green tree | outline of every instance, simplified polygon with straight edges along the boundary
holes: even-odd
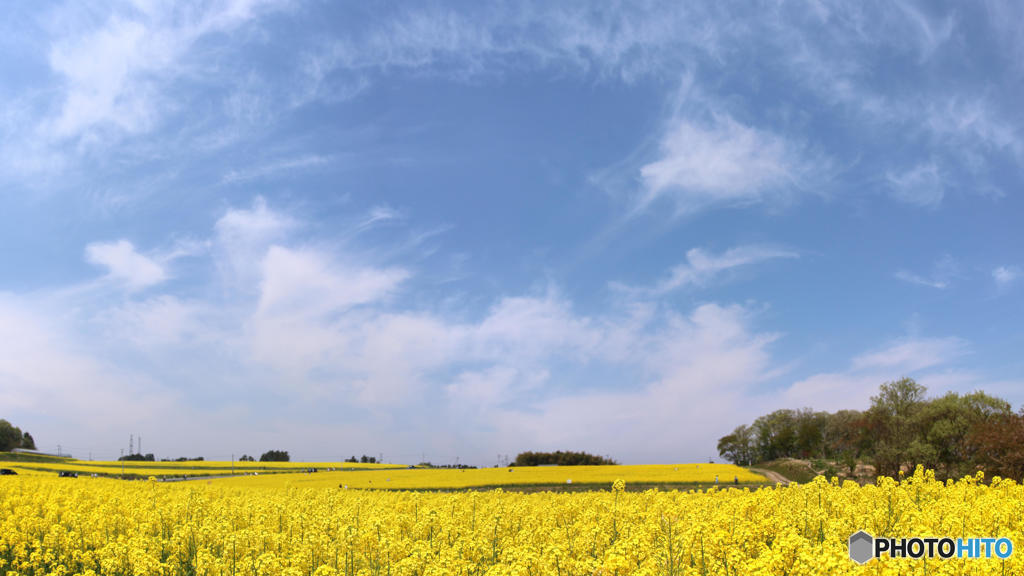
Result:
[[[970,430],[966,443],[973,457],[973,461],[990,475],[1013,479],[1019,482],[1024,480],[1024,411],[1020,414],[997,414],[980,422]]]
[[[22,431],[4,419],[0,419],[0,451],[9,451],[15,448],[21,447],[23,438]]]
[[[927,455],[915,428],[915,418],[924,403],[925,387],[916,383],[912,378],[903,377],[899,380],[882,384],[878,395],[871,398],[871,406],[868,412],[872,430],[876,437],[875,460],[877,470],[880,475],[897,475],[903,465],[908,463],[911,467],[915,463],[912,457],[920,458]]]
[[[30,433],[26,431],[22,436],[21,447],[25,449],[32,450],[36,450],[36,446],[33,438]]]
[[[755,453],[753,441],[753,429],[745,425],[740,425],[730,434],[719,439],[717,447],[720,456],[733,463],[739,465],[748,465],[752,464],[755,457]]]
[[[778,410],[758,418],[748,427],[741,426],[719,439],[718,449],[721,456],[735,463],[754,462],[792,456],[832,459],[841,462],[852,476],[858,463],[868,458],[873,459],[878,475],[897,475],[902,468],[912,469],[919,464],[935,470],[937,475],[952,479],[981,469],[1006,476],[1024,471],[1024,448],[1016,449],[1012,443],[1024,435],[1024,413],[1015,416],[1008,402],[980,391],[962,396],[953,392],[931,400],[925,398],[926,389],[908,377],[882,384],[868,411],[842,410],[832,414],[810,410]],[[1004,432],[1011,442],[999,436]]]
[[[954,478],[969,472],[973,459],[968,441],[971,431],[983,423],[998,417],[1010,415],[1012,411],[1009,403],[981,392],[976,392],[963,396],[951,392],[924,404],[916,416],[915,427],[921,436],[911,450],[916,462],[940,471],[946,478]]]
[[[752,425],[756,450],[756,459],[760,461],[775,459],[794,455],[797,437],[796,414],[793,410],[781,409],[756,419]]]
[[[856,410],[841,410],[829,415],[824,432],[825,449],[828,457],[838,460],[847,468],[849,474],[854,475],[857,463],[862,456],[870,452],[873,444],[864,413]]]
[[[816,412],[809,408],[796,411],[794,419],[795,432],[794,447],[796,454],[803,458],[818,457],[825,457],[825,447],[824,436],[829,417],[827,412]]]
[[[270,450],[261,455],[259,460],[262,462],[286,462],[290,461],[290,457],[287,451],[275,450]]]
[[[614,465],[618,463],[609,458],[580,451],[578,452],[571,451],[537,452],[527,451],[518,454],[511,466],[564,465]]]

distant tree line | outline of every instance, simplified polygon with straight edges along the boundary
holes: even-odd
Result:
[[[344,462],[349,463],[377,463],[377,458],[372,456],[368,456],[364,454],[358,459],[354,456],[344,460]]]
[[[467,469],[475,469],[478,467],[464,464],[443,464],[435,465],[430,462],[421,462],[417,464],[417,467],[424,468],[451,469],[458,469],[462,470]]]
[[[511,466],[518,466],[558,465],[562,466],[579,465],[616,465],[617,463],[612,459],[583,452],[560,451],[552,452],[535,452],[530,451],[519,453]]]
[[[287,451],[275,450],[270,450],[261,455],[258,461],[265,462],[290,462],[290,456]],[[122,456],[117,460],[130,461],[155,461],[154,454],[133,454]],[[180,457],[172,459],[160,459],[164,462],[177,462],[204,461],[204,457]],[[240,462],[256,462],[255,457],[244,454],[237,460]]]
[[[276,450],[269,450],[261,455],[259,459],[260,462],[290,462],[290,457],[288,451]]]
[[[28,432],[22,432],[19,427],[14,426],[5,419],[0,419],[0,451],[6,452],[16,448],[31,450],[36,450],[36,446],[33,438]]]
[[[918,465],[933,469],[942,477],[954,478],[983,469],[988,474],[1021,479],[1024,474],[1024,413],[1015,414],[1008,402],[980,391],[964,395],[951,392],[935,398],[926,398],[926,388],[909,377],[882,384],[867,411],[843,410],[832,413],[806,409],[796,410],[782,409],[760,417],[749,425],[741,425],[718,441],[719,455],[733,463],[744,465],[786,457],[831,459],[839,462],[852,473],[858,462],[874,464],[878,475],[896,476],[901,469],[912,470]]]

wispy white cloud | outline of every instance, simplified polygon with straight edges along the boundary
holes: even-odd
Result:
[[[917,32],[916,36],[919,42],[920,61],[926,61],[944,44],[950,40],[956,26],[956,22],[951,12],[940,18],[933,18],[928,16],[911,1],[896,2],[896,6],[906,17],[906,22]]]
[[[943,279],[939,279],[927,278],[905,270],[901,270],[896,272],[894,276],[898,279],[906,282],[938,289],[944,289],[949,286],[948,281]]]
[[[886,57],[930,77],[971,30],[960,29],[960,12],[945,12],[914,2],[879,10],[878,6],[829,1],[764,6],[643,3],[600,8],[584,4],[527,4],[453,10],[430,5],[387,9],[387,14],[323,39],[300,40],[265,63],[234,55],[221,40],[249,27],[270,4],[238,1],[203,5],[144,3],[92,15],[59,28],[45,59],[51,75],[41,93],[5,102],[0,114],[0,167],[20,167],[57,180],[67,167],[67,155],[139,168],[138,157],[165,158],[178,125],[170,119],[205,113],[214,118],[177,141],[183,149],[203,138],[206,167],[188,180],[274,187],[274,178],[324,170],[342,157],[286,145],[257,166],[205,153],[242,140],[233,127],[273,122],[275,113],[307,114],[285,107],[266,92],[295,90],[283,98],[295,107],[317,100],[331,107],[370,91],[387,77],[515,84],[567,79],[595,90],[608,82],[628,84],[625,103],[642,94],[645,113],[684,69],[705,96],[684,103],[652,131],[651,144],[620,143],[637,147],[623,172],[641,209],[659,204],[689,215],[721,207],[759,206],[773,208],[823,189],[829,161],[816,147],[835,145],[835,158],[859,155],[894,200],[925,208],[938,208],[948,195],[973,187],[957,178],[966,165],[981,187],[1002,156],[1022,157],[1019,121],[1001,98],[1006,86],[889,84],[873,63]],[[421,269],[397,261],[404,247],[391,234],[409,220],[387,203],[331,223],[333,245],[314,240],[322,231],[258,199],[250,206],[227,208],[207,239],[153,250],[124,240],[86,246],[86,258],[106,272],[93,291],[110,291],[78,313],[76,295],[64,294],[67,325],[41,313],[10,321],[18,327],[35,320],[56,325],[30,341],[35,363],[50,355],[90,374],[114,375],[126,391],[151,381],[188,393],[188,382],[213,382],[252,394],[279,395],[312,413],[321,406],[358,415],[372,412],[382,422],[393,414],[408,416],[410,430],[431,430],[432,421],[406,407],[414,402],[437,402],[430,416],[460,409],[463,416],[482,406],[496,408],[478,428],[499,437],[627,443],[633,434],[598,432],[590,441],[579,430],[639,423],[653,435],[675,424],[663,398],[683,400],[695,391],[722,400],[713,413],[688,406],[678,415],[697,434],[712,435],[716,421],[739,409],[746,383],[776,372],[769,351],[775,336],[759,330],[749,307],[709,304],[691,310],[668,309],[659,299],[630,298],[710,284],[759,262],[798,256],[786,249],[749,245],[721,251],[694,249],[681,263],[647,285],[611,294],[617,299],[612,312],[583,308],[553,288],[485,297],[468,306],[455,298],[434,303],[416,288],[425,281]],[[918,371],[934,377],[943,355],[960,358],[967,346],[909,338],[855,357],[846,371],[815,374],[792,388],[788,399],[821,398],[858,384],[874,388],[894,370]],[[899,270],[896,278],[938,289],[950,288],[957,270]],[[211,277],[198,273],[186,296],[172,294],[182,270],[172,264],[178,257],[200,256]],[[17,406],[36,405],[27,377],[32,368],[7,355],[0,373],[18,373]],[[596,390],[586,372],[623,372],[618,390]],[[1021,273],[1013,265],[991,271],[996,287],[1013,285]],[[359,250],[358,244],[387,235],[399,251]],[[894,142],[906,158],[868,145],[900,131]],[[119,202],[129,186],[110,176],[109,196]],[[120,363],[155,367],[142,375],[110,367]],[[263,135],[267,140],[293,136],[308,124]],[[374,421],[345,434],[371,439]],[[56,334],[71,340],[47,351],[45,341]],[[303,79],[275,69],[298,63]],[[211,357],[193,361],[201,340]],[[437,430],[437,442],[456,435],[453,430]],[[437,230],[426,231],[408,240],[417,244]],[[651,450],[671,451],[670,443],[652,444]],[[387,224],[386,234],[360,233]],[[572,413],[587,405],[597,416]],[[193,167],[193,149],[180,164]]]
[[[983,97],[954,96],[931,102],[923,111],[925,115],[924,122],[929,131],[937,137],[946,139],[954,143],[968,143],[985,151],[1007,151],[1019,158],[1024,154],[1024,142],[1017,124],[1007,118],[990,102]]]
[[[206,249],[195,251],[223,272],[193,299],[157,292],[146,298],[115,291],[100,299],[67,290],[51,297],[54,310],[80,310],[80,298],[90,298],[86,313],[57,314],[16,322],[50,324],[81,350],[71,355],[51,349],[49,334],[21,342],[27,349],[18,354],[0,354],[0,373],[31,374],[32,368],[21,360],[63,366],[39,395],[75,385],[71,372],[109,377],[108,367],[124,363],[146,366],[142,375],[117,371],[112,395],[137,386],[149,391],[138,398],[165,398],[171,389],[177,399],[160,407],[164,423],[185,417],[222,432],[225,442],[252,442],[226,429],[228,420],[243,430],[246,417],[269,397],[279,399],[276,412],[341,410],[371,429],[387,425],[387,414],[402,418],[408,428],[434,441],[465,439],[464,427],[474,425],[489,454],[494,450],[514,451],[521,441],[553,443],[577,438],[572,422],[588,424],[592,442],[608,442],[607,451],[634,445],[650,426],[673,426],[709,438],[718,432],[713,411],[689,409],[680,426],[678,410],[666,410],[666,399],[711,393],[727,404],[738,402],[742,389],[769,373],[768,347],[777,336],[752,329],[753,315],[746,307],[705,304],[683,315],[671,310],[658,314],[647,304],[627,305],[626,311],[583,315],[553,286],[541,292],[501,297],[479,315],[461,309],[397,306],[393,299],[417,279],[410,270],[377,262],[349,246],[312,246],[301,242],[303,223],[257,199],[249,208],[229,208],[215,226]],[[126,241],[90,247],[91,254],[126,282],[156,289],[160,269]],[[612,393],[574,376],[569,387],[554,375],[594,369],[624,371],[636,380]],[[26,382],[0,378],[0,396],[30,414],[46,404]],[[691,254],[692,265],[701,271],[776,256],[765,251],[741,250],[714,256]],[[70,410],[46,407],[64,421],[61,429],[106,438],[107,432]],[[672,459],[671,439],[664,438],[629,458]],[[391,434],[377,436],[380,450],[416,445],[416,437]],[[566,412],[571,405],[591,405],[584,422]],[[306,437],[301,442],[313,451],[332,449]],[[600,421],[619,422],[630,431],[596,426]],[[276,437],[299,441],[295,428]],[[149,434],[170,432],[150,422]],[[0,317],[17,308],[20,296],[10,308],[0,307]],[[449,414],[458,427],[437,422]],[[192,405],[204,397],[202,414]],[[192,382],[216,382],[196,389]]]
[[[138,162],[193,152],[199,147],[218,141],[237,141],[237,127],[252,122],[262,106],[260,94],[235,92],[236,99],[227,98],[224,110],[235,115],[222,114],[212,121],[207,108],[195,105],[196,86],[228,88],[248,73],[197,55],[211,39],[217,42],[238,33],[263,15],[287,4],[278,0],[219,0],[209,3],[115,3],[88,7],[72,2],[48,6],[29,22],[38,25],[30,32],[39,38],[35,48],[41,68],[32,70],[28,84],[15,83],[10,93],[0,94],[7,117],[0,116],[0,165],[3,178],[30,189],[61,190],[74,179],[83,179],[82,168],[88,162],[88,172],[129,169]]]
[[[456,411],[463,408],[475,416],[482,410],[499,408],[510,399],[529,391],[542,387],[550,379],[550,373],[546,370],[526,371],[505,365],[497,365],[484,370],[470,370],[459,373],[450,384],[445,386],[445,390]]]
[[[86,248],[86,257],[89,262],[107,268],[109,278],[123,283],[130,289],[135,290],[145,288],[162,282],[167,279],[167,274],[162,266],[152,259],[139,253],[132,244],[126,240],[120,240],[115,242],[90,244]]]
[[[230,170],[222,177],[221,182],[227,184],[245,183],[257,179],[276,176],[282,173],[291,173],[305,169],[328,165],[337,161],[336,157],[314,154],[262,163],[251,167]]]
[[[877,88],[870,59],[880,52],[915,53],[922,65],[956,41],[960,19],[956,14],[905,1],[888,10],[829,1],[768,7],[749,19],[737,17],[738,6],[648,2],[605,9],[583,4],[526,4],[454,10],[437,6],[400,7],[370,24],[294,45],[296,52],[287,55],[302,71],[279,87],[261,78],[252,65],[229,71],[196,58],[205,41],[241,31],[287,2],[243,0],[204,5],[138,6],[70,19],[56,27],[47,62],[60,84],[47,114],[39,121],[38,109],[12,115],[33,120],[3,132],[19,146],[2,155],[11,173],[56,174],[67,168],[68,156],[78,156],[119,137],[148,134],[188,106],[174,82],[196,80],[217,87],[223,118],[197,132],[185,147],[218,147],[240,140],[238,126],[266,122],[293,111],[280,102],[280,91],[291,92],[292,105],[356,97],[383,75],[436,75],[473,81],[522,71],[577,75],[598,81],[674,80],[681,70],[700,70],[708,90],[746,60],[739,46],[770,52],[791,81],[817,93],[819,104],[838,105],[882,125],[925,131],[941,151],[964,150],[963,142],[984,145],[985,151],[953,155],[980,175],[988,172],[986,155],[1011,151],[1020,158],[1024,148],[1014,119],[982,91],[950,90],[894,98]],[[678,118],[663,130],[662,152],[640,169],[642,199],[672,198],[680,211],[696,211],[705,207],[776,203],[821,188],[808,172],[820,171],[823,156],[809,153],[794,129],[728,113],[724,107],[715,118]],[[914,186],[916,179],[932,173],[881,166],[875,171],[888,174],[895,199],[933,207],[942,200],[943,188]],[[324,164],[313,155],[226,171],[221,182],[236,184]],[[814,33],[821,21],[829,23],[832,34]],[[146,153],[160,157],[167,149],[155,144]],[[1005,11],[1002,3],[992,2],[990,12]],[[988,183],[980,187],[987,194],[999,188]]]
[[[296,219],[279,211],[271,210],[263,197],[255,197],[251,209],[237,208],[230,208],[217,221],[214,227],[216,241],[227,246],[232,249],[245,245],[253,244],[262,245],[283,237],[298,225]]]
[[[94,319],[111,339],[129,341],[130,345],[145,351],[162,351],[171,347],[184,345],[189,341],[216,341],[208,321],[212,311],[205,308],[203,303],[187,301],[171,295],[163,294],[139,301],[127,301],[100,312]]]
[[[0,348],[0,400],[6,408],[33,414],[44,414],[54,422],[66,417],[75,424],[61,430],[32,430],[41,443],[51,447],[61,441],[66,448],[74,442],[81,447],[81,436],[73,432],[88,430],[96,435],[95,440],[108,438],[113,430],[118,436],[125,427],[135,428],[167,411],[181,411],[177,394],[146,374],[126,368],[92,353],[87,341],[66,322],[68,310],[45,300],[0,293],[0,336],[6,344]]]
[[[486,317],[471,332],[476,338],[475,350],[483,357],[493,359],[516,357],[524,366],[556,353],[583,358],[593,353],[601,338],[600,331],[588,318],[577,316],[572,310],[571,303],[560,296],[557,291],[550,290],[542,296],[520,296],[503,298],[490,308]]]
[[[612,77],[630,81],[639,77],[666,72],[693,53],[713,53],[718,47],[719,29],[708,21],[712,16],[699,6],[674,4],[617,6],[610,9],[589,5],[526,3],[512,8],[490,5],[486,9],[455,11],[438,7],[423,7],[402,12],[381,24],[332,41],[307,57],[305,67],[310,78],[317,86],[326,83],[333,72],[357,73],[351,80],[366,82],[364,74],[399,69],[412,70],[421,74],[444,74],[457,78],[499,74],[529,66],[592,72],[600,78]]]
[[[899,201],[923,207],[936,207],[943,201],[945,185],[936,163],[932,162],[916,166],[907,171],[900,173],[888,172],[886,177],[892,196]]]
[[[632,287],[613,282],[611,287],[633,293],[654,296],[662,295],[683,287],[697,285],[704,285],[722,273],[735,268],[775,259],[790,259],[799,258],[799,254],[792,250],[763,245],[748,245],[731,248],[719,254],[712,254],[701,248],[693,248],[687,251],[685,262],[674,267],[669,271],[669,276],[650,287]]]
[[[259,436],[301,444],[314,455],[335,448],[306,435],[323,428],[317,415],[326,410],[360,424],[348,432],[387,452],[422,446],[439,451],[459,449],[464,457],[485,458],[495,451],[513,452],[526,444],[538,450],[570,445],[636,461],[693,460],[731,426],[754,417],[768,405],[830,409],[863,406],[880,383],[906,374],[947,387],[967,386],[949,372],[972,350],[968,342],[956,337],[902,337],[851,358],[847,370],[813,374],[760,401],[764,385],[786,371],[773,358],[772,347],[780,335],[758,329],[754,306],[706,303],[685,311],[626,297],[617,308],[584,315],[555,287],[497,298],[481,313],[455,306],[412,305],[399,297],[417,283],[415,270],[378,261],[349,245],[317,246],[303,242],[305,223],[259,198],[248,207],[227,209],[200,250],[183,250],[209,259],[222,272],[192,300],[160,292],[140,300],[135,293],[93,302],[86,316],[44,313],[32,318],[10,316],[24,307],[24,298],[0,300],[0,327],[30,323],[46,329],[38,338],[22,339],[14,353],[0,352],[0,373],[19,375],[17,380],[0,378],[0,398],[28,414],[46,404],[40,395],[73,386],[72,372],[84,371],[88,379],[113,378],[109,395],[141,389],[141,406],[173,397],[160,407],[163,423],[186,417],[218,431],[225,444],[210,451],[253,442],[245,424],[270,401],[279,414],[302,414],[302,426],[283,427]],[[650,290],[666,291],[710,281],[728,270],[798,254],[784,249],[749,244],[719,253],[691,249],[684,263]],[[108,434],[70,409],[52,410],[80,434]],[[110,243],[118,263],[142,257],[130,244]],[[156,277],[125,264],[122,275],[144,285]],[[145,372],[138,374],[110,367],[141,356]],[[658,430],[676,429],[692,440],[684,449]],[[26,362],[58,366],[67,372],[36,374]],[[75,310],[77,294],[69,293],[52,309]],[[594,372],[616,373],[617,387],[588,375]],[[27,383],[30,375],[52,382],[37,393]],[[393,417],[404,421],[403,433],[389,433]],[[392,218],[393,210],[381,207],[369,217]],[[46,342],[60,333],[60,349]],[[197,413],[193,405],[201,397],[206,408]],[[216,382],[197,390],[189,382]],[[150,424],[153,435],[165,428]]]
[[[882,348],[862,353],[851,360],[849,368],[843,371],[818,373],[793,383],[772,398],[771,403],[779,407],[791,408],[809,406],[819,410],[864,409],[868,407],[870,397],[875,394],[882,383],[909,376],[926,385],[934,380],[936,384],[950,384],[945,375],[948,368],[971,352],[969,342],[957,337],[903,337],[891,341]],[[960,388],[960,392],[972,390]]]
[[[1017,75],[1024,74],[1024,39],[1021,35],[1017,23],[1024,19],[1024,6],[1013,0],[986,0],[984,3],[987,20],[993,31],[1007,62],[1016,68]]]
[[[910,283],[937,289],[945,289],[949,287],[954,279],[960,275],[960,266],[956,259],[947,254],[942,256],[935,262],[929,275],[923,275],[905,270],[899,270],[893,275],[898,279]]]
[[[1001,266],[997,267],[992,270],[992,277],[998,289],[1005,289],[1014,283],[1022,276],[1022,272],[1019,267],[1010,265],[1012,266]]]
[[[289,215],[270,209],[263,197],[257,197],[250,208],[232,208],[227,210],[214,226],[213,250],[216,256],[215,262],[221,273],[223,282],[238,288],[251,291],[258,284],[260,277],[260,264],[268,249],[285,238],[299,226],[298,221]]]
[[[379,205],[371,208],[367,215],[355,226],[356,231],[360,231],[368,229],[385,222],[400,220],[402,217],[402,212],[386,205]]]
[[[43,129],[56,139],[76,138],[88,135],[91,130],[115,129],[130,133],[148,130],[158,121],[169,104],[161,98],[160,84],[184,72],[180,60],[204,36],[229,31],[251,20],[259,11],[272,3],[259,0],[231,0],[200,7],[178,5],[138,4],[134,12],[111,14],[98,28],[68,29],[69,34],[53,44],[49,59],[52,70],[63,79],[64,91],[59,113],[43,124]]]
[[[106,123],[129,132],[140,130],[150,123],[153,113],[150,101],[155,94],[152,88],[143,84],[129,85],[134,76],[150,68],[157,69],[165,66],[173,59],[176,46],[163,43],[150,44],[145,25],[114,17],[105,27],[85,37],[65,41],[55,46],[50,55],[50,64],[53,71],[64,77],[68,90],[60,112],[46,127],[57,138],[74,137],[97,123]]]
[[[640,204],[645,206],[662,197],[671,199],[680,213],[688,213],[715,206],[740,206],[787,199],[800,192],[805,185],[803,181],[808,170],[797,146],[778,135],[741,124],[728,115],[717,114],[706,124],[686,119],[676,120],[668,128],[661,142],[659,158],[641,167],[640,172],[644,192]]]
[[[274,245],[269,248],[262,263],[262,277],[258,310],[262,314],[296,317],[310,314],[321,315],[341,312],[351,307],[376,301],[393,293],[401,282],[408,278],[408,272],[398,268],[380,269],[355,265],[339,266],[313,250],[293,250]]]
[[[944,162],[938,175],[955,182],[956,171],[967,170],[971,179],[955,183],[958,189],[987,196],[999,196],[1005,193],[994,182],[992,165],[1007,153],[1018,162],[1024,150],[1019,121],[1010,100],[998,98],[1005,90],[967,82],[931,84],[924,80],[919,89],[894,94],[889,84],[880,83],[876,72],[892,59],[914,59],[909,65],[926,70],[940,67],[951,58],[937,56],[943,49],[963,59],[973,44],[960,11],[909,1],[884,6],[873,4],[824,1],[813,2],[813,19],[808,15],[804,4],[780,5],[762,17],[769,43],[762,48],[776,54],[793,86],[801,86],[845,122],[870,128],[875,147],[887,147],[881,140],[897,143],[909,136],[915,138],[913,146],[932,160],[915,159],[919,177],[934,179],[927,168],[940,156]],[[923,186],[913,178],[915,167],[895,167],[876,159],[875,173],[886,173],[898,182],[889,182],[895,199],[931,208],[940,204],[944,190],[942,186]],[[1001,32],[1003,48],[1019,52],[1024,43],[1015,40],[1003,21],[994,26]],[[1017,10],[998,0],[989,3],[989,18],[998,13],[1010,18]],[[894,145],[886,160],[902,155]],[[818,34],[822,22],[829,26],[829,34]]]
[[[676,316],[650,339],[643,357],[655,370],[649,380],[615,389],[591,391],[583,390],[544,399],[531,410],[504,410],[490,416],[502,432],[508,445],[525,442],[541,449],[554,449],[562,445],[573,445],[600,453],[625,454],[638,461],[661,461],[681,458],[689,449],[678,446],[671,436],[663,433],[665,429],[686,430],[689,446],[712,446],[716,438],[722,435],[725,421],[731,423],[753,414],[750,406],[743,399],[751,387],[764,380],[772,370],[769,347],[775,336],[755,332],[750,328],[751,314],[745,308],[703,305],[685,316]],[[694,403],[687,399],[715,397],[715,402]]]
[[[947,363],[968,353],[970,348],[964,340],[954,337],[942,338],[903,338],[892,342],[883,349],[859,355],[853,359],[851,365],[853,370],[896,370],[913,372]]]

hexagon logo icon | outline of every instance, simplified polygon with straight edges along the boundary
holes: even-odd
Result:
[[[859,564],[864,564],[874,557],[873,548],[873,536],[862,530],[850,535],[848,543],[850,559]]]

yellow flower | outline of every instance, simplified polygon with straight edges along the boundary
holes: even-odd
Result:
[[[858,529],[885,536],[1008,537],[1018,549],[1024,544],[1024,485],[1004,478],[985,485],[983,475],[940,483],[931,471],[920,469],[900,480],[884,479],[866,486],[820,478],[798,486],[733,489],[624,491],[630,474],[614,475],[591,492],[507,491],[431,491],[367,490],[353,471],[270,475],[203,482],[142,483],[103,478],[73,482],[51,476],[10,475],[0,482],[0,574],[244,574],[333,576],[339,574],[690,574],[889,575],[904,574],[971,575],[1024,574],[1024,553],[1005,559],[957,560],[882,558],[859,567],[848,559],[847,538]],[[469,471],[448,476],[425,476],[447,490],[450,477],[474,475]],[[666,475],[689,473],[688,465],[667,466]],[[534,470],[518,468],[516,475],[530,477]],[[587,475],[572,470],[574,485]],[[329,482],[314,479],[318,474],[332,475]],[[388,472],[396,483],[402,470]],[[604,491],[610,482],[616,498]],[[338,488],[345,481],[355,490]]]

